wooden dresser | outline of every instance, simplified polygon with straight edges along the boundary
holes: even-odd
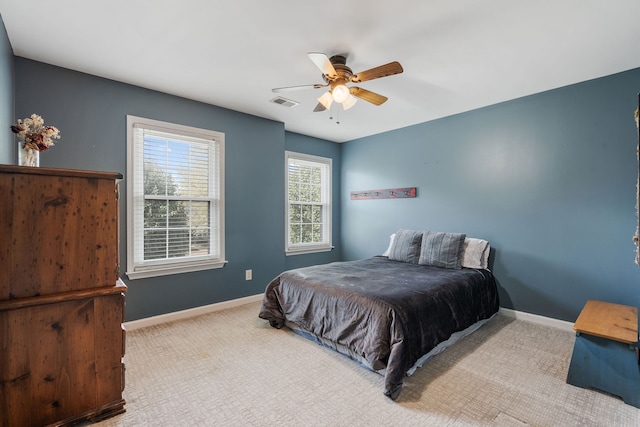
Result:
[[[124,364],[125,332],[123,326],[125,284],[119,279],[118,236],[118,181],[123,175],[113,173],[0,165],[0,426],[21,426],[67,425],[82,420],[96,420],[124,412]]]

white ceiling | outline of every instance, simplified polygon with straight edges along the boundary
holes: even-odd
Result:
[[[355,139],[598,77],[640,67],[640,0],[401,0],[373,2],[369,0],[326,0],[319,2],[300,0],[55,0],[0,0],[0,9],[14,53],[23,57],[208,103],[285,123],[287,130],[338,142]],[[312,89],[278,94],[301,103],[292,109],[268,102],[276,96],[270,89],[277,87],[322,83],[321,74],[305,53],[348,54],[347,63],[355,73],[396,60],[404,66],[404,73],[358,84],[364,88],[385,95],[390,100],[378,108],[361,99],[351,110],[330,113],[312,111],[324,89]]]

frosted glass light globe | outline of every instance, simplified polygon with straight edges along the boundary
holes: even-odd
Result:
[[[341,84],[334,87],[332,91],[332,96],[334,101],[338,103],[342,103],[348,99],[350,95],[349,89],[344,85]]]

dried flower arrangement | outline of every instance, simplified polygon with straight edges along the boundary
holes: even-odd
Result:
[[[53,139],[60,139],[58,128],[52,126],[45,126],[42,117],[36,114],[32,114],[31,117],[18,120],[16,125],[11,125],[11,131],[16,134],[23,143],[22,148],[28,150],[43,151],[47,150],[54,145]]]

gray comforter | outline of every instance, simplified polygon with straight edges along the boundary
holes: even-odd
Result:
[[[399,395],[405,373],[418,359],[454,333],[465,329],[478,321],[491,317],[499,308],[498,295],[495,281],[491,271],[475,269],[446,269],[391,261],[382,256],[364,260],[334,263],[291,270],[281,274],[267,285],[259,317],[268,320],[273,327],[281,328],[286,319],[317,336],[349,348],[375,370],[385,369],[385,385],[384,394],[393,399]]]

